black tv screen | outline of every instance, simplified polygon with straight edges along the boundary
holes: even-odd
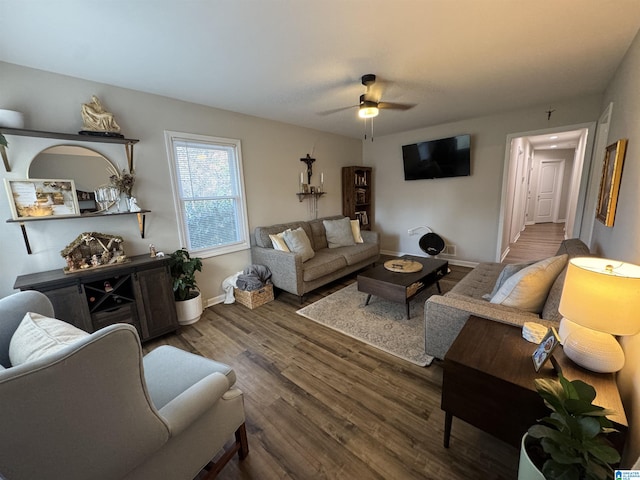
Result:
[[[453,137],[434,140],[402,146],[405,180],[411,180],[466,176],[470,176],[470,135],[461,135]]]

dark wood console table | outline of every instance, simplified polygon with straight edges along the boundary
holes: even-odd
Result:
[[[18,276],[14,285],[14,289],[42,291],[51,301],[57,318],[68,322],[89,333],[114,323],[130,323],[136,327],[142,341],[147,340],[177,330],[179,326],[177,319],[169,269],[169,257],[153,258],[146,255],[130,257],[130,262],[122,264],[66,274],[60,269]]]
[[[441,406],[445,413],[444,447],[449,447],[452,420],[454,416],[519,448],[522,435],[540,418],[547,416],[549,412],[535,388],[534,379],[542,377],[556,377],[555,372],[549,361],[537,374],[534,369],[531,356],[537,346],[522,339],[521,328],[478,317],[471,316],[445,356]],[[588,371],[578,366],[565,356],[561,348],[557,348],[554,353],[565,377],[570,380],[579,379],[593,386],[597,393],[595,404],[612,410],[617,413],[608,417],[619,432],[608,437],[621,452],[628,425],[614,374],[601,374]]]

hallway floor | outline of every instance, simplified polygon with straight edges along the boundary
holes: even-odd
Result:
[[[565,223],[542,223],[540,224],[527,225],[520,235],[517,242],[510,244],[510,251],[502,263],[519,263],[546,258],[555,255],[560,244],[564,239],[565,231],[564,233]]]

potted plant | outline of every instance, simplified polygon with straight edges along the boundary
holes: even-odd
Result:
[[[530,428],[523,438],[520,455],[519,480],[532,479],[595,480],[613,478],[613,470],[611,465],[620,462],[620,456],[606,438],[606,434],[616,431],[606,416],[613,412],[592,404],[597,393],[593,387],[580,380],[569,381],[560,373],[557,379],[535,379],[536,389],[552,412]]]
[[[184,325],[189,325],[198,321],[202,313],[203,309],[202,297],[198,289],[195,277],[196,271],[202,271],[202,262],[200,258],[192,258],[186,249],[178,249],[170,255],[170,272],[172,277],[174,297],[179,324]]]

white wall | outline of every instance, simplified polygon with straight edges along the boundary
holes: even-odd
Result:
[[[609,228],[598,221],[595,222],[593,234],[593,250],[601,256],[640,264],[640,219],[639,215],[640,193],[638,186],[640,175],[640,92],[638,88],[638,78],[640,78],[640,33],[635,39],[605,93],[601,108],[603,111],[610,101],[614,103],[609,132],[608,145],[622,138],[628,138],[628,143],[620,187],[616,217],[614,226]],[[630,463],[640,455],[640,334],[633,337],[625,338],[621,341],[626,354],[626,363],[618,378],[627,415],[631,420],[631,427],[634,434],[628,444],[627,458]],[[612,316],[615,312],[615,304],[611,308]]]
[[[312,183],[319,184],[319,172],[324,172],[326,194],[319,201],[319,216],[341,214],[341,166],[361,164],[362,154],[361,141],[285,124],[88,81],[44,72],[0,62],[0,107],[25,112],[26,128],[54,132],[77,133],[81,128],[80,106],[96,94],[114,115],[126,137],[140,140],[133,150],[137,180],[134,191],[141,207],[153,210],[147,217],[146,239],[139,238],[135,216],[109,219],[78,219],[32,222],[26,226],[34,253],[27,255],[18,224],[1,222],[0,233],[0,296],[11,294],[16,275],[60,268],[65,265],[59,252],[82,232],[93,231],[121,235],[125,238],[125,250],[128,255],[148,254],[148,245],[153,242],[160,251],[171,252],[179,247],[174,206],[170,189],[170,180],[163,130],[169,130],[241,139],[250,230],[259,225],[310,218],[307,202],[297,202],[299,173],[307,167],[299,160],[315,147]],[[206,259],[198,281],[207,302],[222,294],[221,285],[223,279],[252,263],[249,250]],[[52,140],[10,136],[8,152],[13,172],[2,174],[6,178],[25,178],[30,160],[39,152],[54,143],[72,143]],[[123,146],[93,143],[89,146],[125,168],[126,159]],[[3,192],[0,196],[0,219],[11,218],[7,197]]]
[[[507,134],[589,122],[597,119],[600,112],[601,95],[594,95],[552,105],[556,110],[551,120],[547,121],[548,104],[521,110],[503,113],[376,138],[374,142],[364,142],[364,164],[374,167],[376,227],[381,233],[381,247],[384,251],[425,255],[418,247],[419,236],[408,236],[407,230],[418,225],[428,225],[449,243],[457,245],[457,257],[447,257],[452,261],[466,262],[495,261],[497,244],[501,194]],[[401,146],[406,144],[467,133],[471,135],[471,176],[445,179],[404,181]]]

